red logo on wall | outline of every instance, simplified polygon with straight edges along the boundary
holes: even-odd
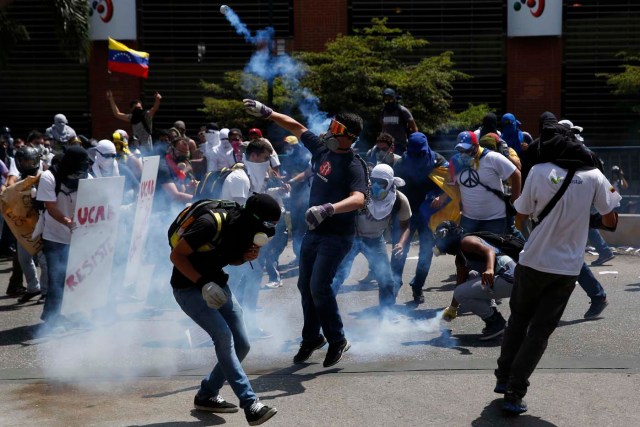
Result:
[[[329,161],[325,161],[321,166],[320,165],[319,172],[321,175],[326,177],[328,175],[332,172],[332,167]]]
[[[531,15],[536,18],[540,17],[544,11],[545,5],[545,0],[520,0],[515,2],[513,6],[515,11],[521,11],[522,5],[526,5],[530,10]]]
[[[114,10],[113,7],[112,0],[94,0],[91,5],[89,12],[90,16],[92,16],[95,10],[98,14],[100,18],[103,22],[108,23],[112,19]]]

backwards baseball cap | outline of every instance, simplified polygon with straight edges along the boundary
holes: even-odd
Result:
[[[455,146],[456,150],[461,151],[467,151],[471,150],[475,146],[479,146],[478,140],[474,132],[470,131],[464,131],[459,133],[457,137],[457,145]]]
[[[500,140],[500,136],[495,133],[491,132],[486,134],[480,138],[479,145],[485,148],[488,148],[494,151],[498,150],[497,149],[498,143]]]
[[[407,152],[410,154],[419,154],[419,153],[427,150],[428,141],[427,137],[424,133],[420,132],[414,132],[408,137],[407,148]]]
[[[262,138],[263,136],[263,135],[260,129],[256,128],[252,128],[248,131],[248,135],[250,135],[254,134],[258,135],[258,137]]]
[[[217,131],[220,129],[217,123],[213,122],[207,123],[205,127],[207,131]]]
[[[298,144],[298,138],[292,135],[290,135],[286,137],[285,136],[284,140],[287,144],[292,145]]]

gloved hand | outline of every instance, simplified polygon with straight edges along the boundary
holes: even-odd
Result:
[[[457,316],[457,308],[455,307],[449,306],[444,310],[442,319],[448,322],[449,322],[456,318]]]
[[[308,226],[309,230],[313,230],[319,226],[326,218],[331,216],[334,214],[335,210],[332,204],[327,203],[322,205],[317,206],[313,206],[308,209],[305,214],[305,221]]]
[[[202,294],[203,298],[209,307],[216,309],[218,309],[227,302],[227,296],[222,287],[213,282],[209,282],[203,286],[202,290]]]
[[[247,113],[256,117],[261,117],[265,119],[269,118],[273,112],[271,108],[265,105],[258,101],[249,99],[243,99],[244,106]]]

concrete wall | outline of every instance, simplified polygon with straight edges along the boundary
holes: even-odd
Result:
[[[611,246],[630,246],[636,248],[640,247],[640,215],[636,214],[620,214],[617,228],[614,233],[601,230],[601,233],[606,242]]]

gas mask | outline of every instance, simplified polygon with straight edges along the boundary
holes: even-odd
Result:
[[[463,231],[457,224],[451,221],[446,221],[438,225],[434,233],[434,239],[433,254],[436,256],[447,254],[455,255],[459,249]]]
[[[357,140],[358,136],[352,133],[348,132],[347,128],[341,123],[335,120],[331,120],[328,131],[322,136],[321,141],[329,150],[334,152],[339,151],[346,151],[350,149],[353,143]],[[352,139],[348,142],[341,142],[336,138],[341,136],[346,136]]]
[[[372,185],[371,186],[371,195],[372,199],[379,201],[384,200],[389,193],[388,184],[387,180],[379,178],[371,178]]]

